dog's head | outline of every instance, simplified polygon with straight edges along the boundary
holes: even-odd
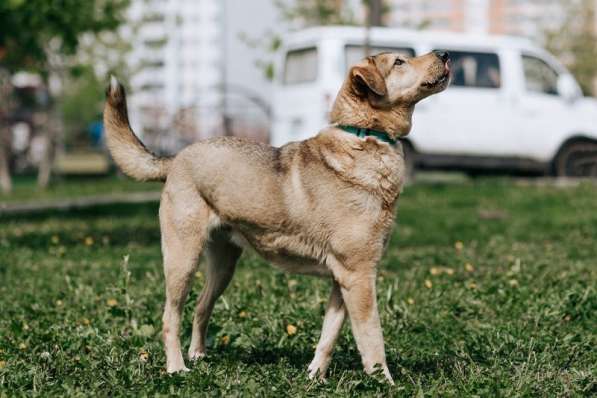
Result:
[[[449,54],[444,52],[432,52],[419,57],[409,58],[397,53],[382,53],[367,58],[351,68],[333,107],[331,117],[333,123],[382,130],[396,138],[408,134],[410,130],[412,113],[415,104],[430,95],[441,92],[448,86],[450,79],[450,65]]]

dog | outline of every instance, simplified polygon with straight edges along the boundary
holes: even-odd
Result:
[[[399,139],[410,132],[415,104],[426,97],[444,90],[450,82],[450,62],[448,53],[434,52],[411,58],[390,52],[368,57],[350,69],[332,108],[330,125],[308,140],[286,144],[279,148],[231,137],[212,138],[192,144],[173,157],[163,158],[152,154],[136,136],[129,125],[124,87],[113,76],[107,89],[104,122],[108,148],[115,162],[125,174],[137,180],[165,180],[160,202],[159,215],[166,290],[162,332],[169,373],[188,371],[183,358],[179,336],[181,313],[202,252],[206,257],[205,285],[196,305],[188,357],[192,361],[205,356],[207,326],[215,302],[230,282],[243,249],[249,248],[285,271],[331,278],[332,287],[314,357],[308,368],[308,378],[324,378],[329,365],[334,344],[348,315],[365,371],[370,374],[380,367],[389,383],[394,383],[386,362],[383,338],[376,298],[376,267],[383,254],[394,223],[396,204],[405,180],[405,164]]]

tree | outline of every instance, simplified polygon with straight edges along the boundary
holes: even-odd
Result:
[[[116,29],[124,20],[124,13],[130,0],[2,0],[0,4],[0,46],[4,51],[5,55],[1,62],[0,67],[12,72],[27,70],[39,73],[48,87],[52,88],[51,80],[63,80],[67,68],[73,67],[73,59],[79,47],[81,37],[85,34],[95,34]],[[48,186],[55,142],[60,131],[58,111],[54,101],[50,101],[52,108],[49,112],[53,121],[44,131],[47,145],[46,152],[39,171],[38,184],[42,187]],[[50,90],[50,94],[56,95],[56,90]]]
[[[597,76],[597,32],[596,4],[594,0],[585,0],[567,1],[562,0],[561,5],[565,15],[563,23],[558,28],[547,30],[545,34],[546,47],[552,52],[560,57],[577,79],[584,93],[596,95],[595,86],[595,80]]]
[[[353,25],[370,24],[374,26],[382,25],[384,16],[391,10],[386,0],[355,0],[351,1],[339,0],[304,0],[300,1],[278,0],[273,0],[274,4],[278,9],[284,21],[298,28],[332,25]],[[281,37],[270,31],[261,38],[250,38],[244,35],[240,36],[248,46],[265,48],[267,52],[273,54],[278,51],[282,43]],[[257,66],[263,69],[266,77],[271,81],[274,76],[274,65],[272,59],[260,60],[256,62]],[[372,13],[368,13],[366,17],[361,21],[355,15],[354,9],[359,3],[367,9],[371,7]]]

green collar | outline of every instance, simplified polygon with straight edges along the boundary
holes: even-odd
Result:
[[[373,136],[378,139],[391,145],[395,145],[397,141],[389,136],[386,132],[352,126],[337,126],[344,131],[355,135],[360,138],[364,138],[368,136]]]

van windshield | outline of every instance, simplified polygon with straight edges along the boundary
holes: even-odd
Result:
[[[287,85],[292,84],[296,84],[312,82],[317,79],[318,63],[318,55],[316,47],[302,49],[292,50],[287,53],[284,68],[283,83]]]
[[[356,64],[365,58],[365,47],[361,45],[345,45],[345,51],[346,71],[351,66]],[[371,46],[369,51],[370,55],[373,55],[384,52],[390,52],[397,53],[404,56],[409,57],[414,57],[415,53],[414,49],[406,47],[378,46]]]

